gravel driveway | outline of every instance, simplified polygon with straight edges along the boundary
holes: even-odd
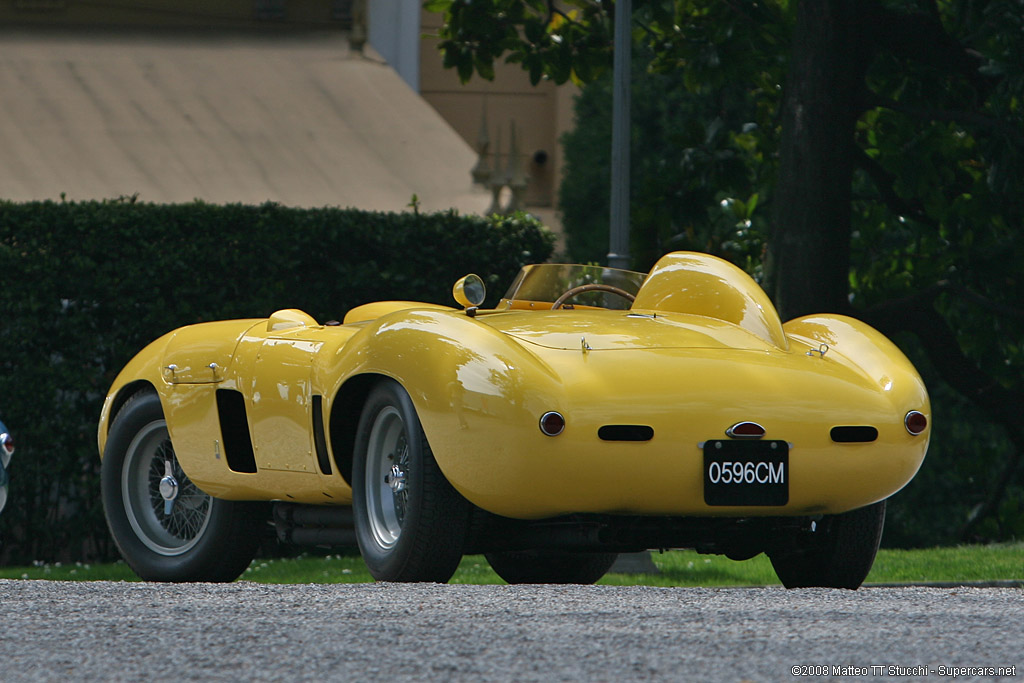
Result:
[[[0,681],[284,681],[307,680],[352,681],[610,681],[975,680],[998,680],[998,667],[1017,667],[1003,680],[1024,680],[1024,590],[1009,588],[866,588],[856,592],[820,589],[789,591],[780,588],[716,589],[589,586],[482,586],[426,584],[266,585],[242,582],[227,585],[20,581],[1,580],[3,634],[0,638]],[[980,667],[973,676],[952,667]]]

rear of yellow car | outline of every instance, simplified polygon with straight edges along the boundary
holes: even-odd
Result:
[[[578,333],[541,334],[543,313],[498,315],[486,324],[503,330],[536,359],[533,367],[507,352],[508,366],[478,367],[472,358],[462,365],[458,410],[442,413],[424,407],[422,420],[445,475],[472,503],[503,516],[532,519],[579,512],[703,516],[836,514],[880,501],[902,488],[919,468],[927,447],[928,432],[912,434],[905,424],[910,413],[929,417],[928,399],[921,380],[899,351],[871,330],[847,318],[832,318],[833,345],[822,353],[820,343],[794,335],[791,349],[781,350],[735,328],[680,314],[643,317],[623,312],[571,312],[581,323]],[[843,353],[852,349],[863,359],[875,353],[878,369],[858,365]],[[530,333],[514,318],[534,315]],[[810,323],[794,323],[794,329],[806,331]],[[867,339],[873,343],[869,349],[856,348]],[[565,324],[551,320],[552,330]],[[729,429],[748,424],[747,431]]]

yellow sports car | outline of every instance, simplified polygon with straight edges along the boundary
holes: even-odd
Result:
[[[129,565],[144,579],[163,581],[231,581],[243,572],[270,525],[288,543],[357,544],[374,578],[389,581],[448,581],[464,553],[482,553],[507,582],[594,582],[610,568],[618,552],[684,547],[744,560],[766,551],[785,586],[858,587],[870,569],[882,533],[886,499],[911,480],[924,458],[929,440],[930,399],[914,367],[892,343],[862,322],[838,315],[815,315],[782,323],[766,295],[747,274],[727,262],[705,254],[678,252],[665,255],[648,274],[592,266],[543,264],[524,267],[496,309],[482,310],[483,280],[470,274],[454,285],[457,308],[406,301],[373,302],[348,311],[343,320],[320,323],[299,310],[279,310],[269,318],[206,323],[177,329],[147,346],[121,371],[105,400],[99,426],[103,501],[111,533]]]

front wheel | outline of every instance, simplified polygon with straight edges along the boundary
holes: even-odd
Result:
[[[606,574],[618,557],[618,553],[578,553],[554,550],[533,550],[529,551],[505,551],[485,554],[485,556],[495,573],[509,584],[593,584]]]
[[[260,528],[266,518],[263,505],[222,500],[207,495],[192,483],[179,465],[171,442],[158,396],[149,390],[130,397],[113,419],[101,467],[101,493],[108,525],[115,542],[128,565],[144,580],[168,582],[227,582],[236,579],[251,562],[260,541]]]
[[[857,589],[867,577],[876,556],[883,530],[886,505],[884,501],[842,514],[826,516],[816,524],[814,532],[799,542],[797,546],[768,552],[769,557],[778,577],[786,588],[819,587]]]
[[[366,402],[358,425],[352,478],[353,508],[358,546],[371,575],[378,581],[411,582],[448,582],[461,560],[468,525],[470,505],[447,481],[434,458],[409,395],[399,384],[391,380],[383,380],[373,388]]]

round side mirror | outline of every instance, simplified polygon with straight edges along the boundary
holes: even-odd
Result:
[[[486,288],[482,279],[478,275],[470,274],[463,277],[456,282],[453,288],[453,296],[458,303],[465,308],[480,306],[484,301],[486,294]]]

